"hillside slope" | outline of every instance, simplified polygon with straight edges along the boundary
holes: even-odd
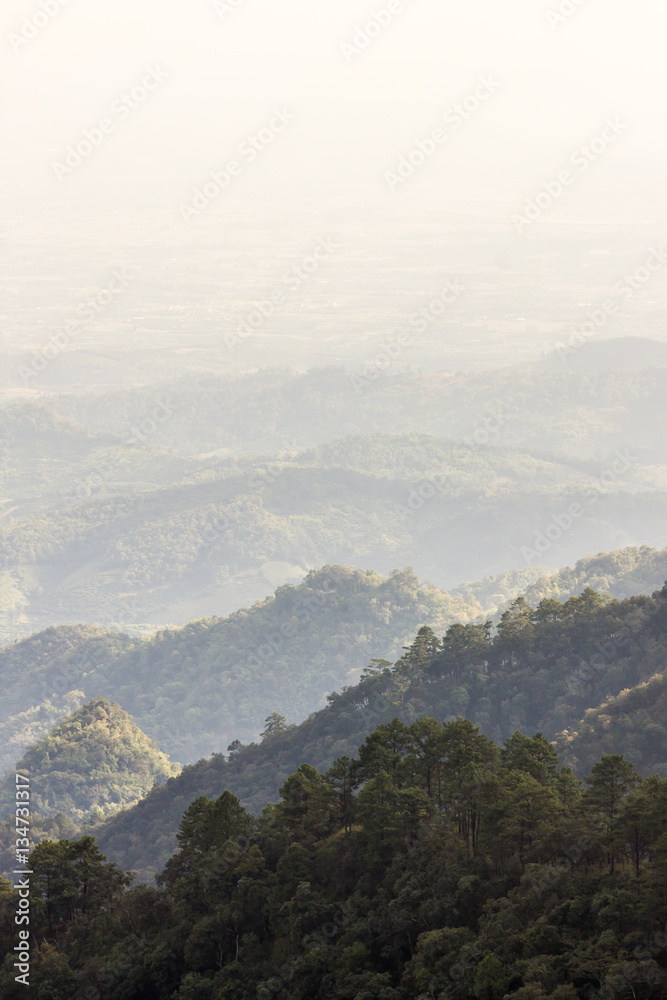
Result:
[[[506,449],[532,450],[588,459],[607,456],[619,448],[629,447],[652,463],[667,461],[667,447],[661,430],[667,416],[667,369],[654,367],[652,354],[641,370],[616,369],[569,370],[561,363],[555,371],[534,367],[505,367],[479,372],[462,371],[409,372],[398,366],[377,369],[372,378],[338,366],[299,372],[263,369],[236,378],[213,375],[188,375],[167,387],[174,416],[151,436],[152,448],[171,448],[188,457],[218,451],[224,454],[273,454],[297,441],[300,448],[311,448],[350,434],[419,432],[457,441],[486,429],[485,418],[495,412],[490,442]],[[48,398],[49,405],[97,432],[119,434],[164,400],[165,386],[149,385],[127,391],[65,394]],[[271,401],[268,415],[265,400]]]
[[[541,731],[552,741],[563,730],[576,729],[584,713],[626,688],[634,687],[667,670],[667,586],[652,597],[635,597],[621,601],[605,598],[590,590],[563,603],[547,598],[533,610],[520,597],[502,617],[494,637],[484,625],[452,625],[442,642],[427,628],[422,629],[408,652],[394,665],[329,698],[328,707],[309,717],[301,725],[266,735],[260,744],[230,747],[230,755],[217,754],[184,769],[180,776],[152,793],[131,810],[114,818],[99,830],[99,841],[105,853],[122,865],[146,873],[154,870],[156,855],[163,861],[174,847],[174,837],[182,811],[199,795],[218,796],[227,787],[254,813],[276,798],[280,785],[302,762],[326,771],[337,757],[350,755],[376,725],[397,717],[409,723],[426,714],[444,722],[460,715],[472,720],[489,737],[500,742],[518,729],[526,733]],[[651,773],[665,757],[663,746],[636,763],[644,773]],[[624,752],[623,742],[615,744],[616,752]]]
[[[423,585],[411,571],[395,572],[389,577],[333,566],[311,573],[301,585],[280,587],[274,596],[226,617],[196,621],[181,629],[165,630],[151,639],[136,640],[88,626],[54,628],[0,650],[0,769],[10,768],[28,744],[45,734],[59,719],[86,700],[101,696],[120,703],[167,753],[187,764],[214,751],[223,752],[232,740],[256,740],[266,716],[274,710],[296,723],[324,704],[327,693],[357,682],[360,672],[374,656],[394,661],[421,625],[428,625],[440,635],[453,623],[496,618],[520,592],[534,605],[547,596],[566,600],[590,586],[618,598],[655,591],[667,577],[667,550],[658,552],[647,547],[599,554],[549,576],[536,569],[511,572],[465,585],[448,594]]]
[[[70,497],[80,501],[93,490],[112,493],[127,492],[129,484],[144,489],[177,481],[196,467],[196,463],[150,449],[129,428],[120,436],[110,432],[98,432],[59,414],[40,401],[29,400],[0,406],[0,472],[2,480],[1,509],[3,514],[10,512],[20,520],[61,506],[63,499]]]
[[[578,560],[573,567],[565,567],[554,573],[543,575],[533,583],[528,583],[521,591],[530,605],[534,605],[544,598],[562,599],[573,596],[588,588],[619,598],[625,598],[640,594],[651,593],[662,586],[667,577],[667,548],[658,551],[646,545],[590,555]],[[472,589],[480,603],[485,604],[486,593],[479,583],[473,585]],[[457,588],[454,593],[464,593],[465,588]]]
[[[0,775],[13,766],[30,744],[45,736],[51,727],[86,700],[81,681],[90,671],[101,669],[115,660],[134,644],[127,635],[101,630],[93,625],[53,627],[0,649]]]
[[[655,773],[667,775],[667,673],[660,673],[645,682],[623,690],[597,707],[588,709],[579,723],[557,735],[556,744],[562,761],[583,773],[600,755],[616,752],[610,748],[623,747],[623,752],[643,775]]]
[[[323,703],[327,693],[352,681],[373,655],[395,658],[420,623],[428,622],[442,632],[454,620],[469,621],[484,610],[473,598],[453,597],[434,588],[422,587],[414,574],[404,570],[384,579],[378,574],[336,566],[310,573],[302,585],[280,587],[274,596],[224,618],[205,619],[133,643],[125,637],[118,640],[117,655],[99,655],[91,639],[71,661],[33,670],[32,649],[41,645],[39,635],[0,652],[0,697],[6,688],[7,721],[34,705],[35,692],[55,703],[59,694],[79,690],[85,699],[102,696],[118,702],[163,749],[179,760],[192,761],[214,750],[224,750],[232,739],[255,739],[266,716],[275,709],[296,722]],[[106,634],[92,630],[104,647]]]
[[[95,415],[112,403],[109,399],[62,401],[67,418],[32,402],[0,409],[0,450],[3,444],[4,497],[0,497],[0,636],[19,637],[54,622],[94,621],[106,627],[182,624],[195,617],[227,613],[266,596],[279,584],[301,580],[312,567],[333,563],[370,566],[387,575],[395,566],[413,565],[420,576],[449,589],[464,580],[540,563],[555,569],[585,553],[639,544],[665,545],[667,466],[647,443],[651,427],[662,419],[655,375],[640,374],[628,388],[607,376],[570,383],[563,373],[552,373],[544,386],[535,372],[458,378],[445,372],[421,380],[387,377],[357,395],[346,379],[360,413],[357,423],[334,418],[325,441],[315,400],[338,407],[345,373],[329,372],[302,378],[276,374],[228,383],[218,380],[177,384],[170,395],[113,397],[119,411],[105,421]],[[575,503],[579,513],[536,557],[525,553]],[[274,386],[281,415],[269,419],[258,386]],[[202,441],[208,412],[218,422],[215,440]],[[644,408],[650,418],[630,432],[631,414]],[[241,409],[240,385],[250,392]],[[31,449],[39,474],[31,478]],[[403,391],[416,408],[407,411]],[[557,408],[547,417],[545,400]],[[229,432],[222,447],[216,435]],[[526,398],[536,407],[528,417]]]
[[[178,831],[178,848],[159,874],[156,887],[138,886],[100,852],[93,837],[37,845],[28,858],[32,893],[49,901],[30,910],[31,931],[42,944],[30,969],[30,985],[40,1000],[100,997],[100,986],[115,1000],[264,1000],[283,995],[293,1000],[663,1000],[667,993],[667,940],[665,934],[665,827],[667,819],[667,778],[642,779],[620,753],[603,756],[579,783],[542,735],[514,734],[499,747],[463,718],[442,724],[425,716],[409,727],[397,721],[375,728],[362,744],[323,775],[307,765],[300,766],[281,786],[278,798],[258,821],[227,791],[214,799],[199,796],[184,813]],[[14,963],[24,955],[7,932],[0,937],[0,995],[7,1000],[21,1000],[26,988],[16,982]],[[20,884],[0,881],[0,898],[9,915],[20,908]]]
[[[265,473],[273,478],[263,493],[250,489],[244,476],[120,496],[91,499],[81,506],[19,523],[8,517],[0,523],[0,544],[6,559],[0,590],[0,620],[6,611],[6,634],[15,637],[55,622],[93,621],[101,626],[127,629],[131,625],[183,624],[195,617],[229,613],[268,595],[281,583],[302,580],[310,568],[335,563],[374,568],[386,575],[397,566],[412,565],[420,576],[448,590],[464,580],[497,574],[507,569],[546,565],[555,570],[583,554],[642,544],[663,547],[667,541],[665,492],[643,483],[635,470],[609,486],[599,484],[602,471],[569,484],[520,483],[518,467],[511,481],[487,478],[488,464],[476,460],[481,485],[462,489],[462,477],[442,490],[429,471],[414,479],[384,479],[359,472],[292,467]],[[554,528],[553,519],[575,506],[579,515],[563,530]],[[556,543],[542,541],[556,530]],[[499,464],[510,460],[508,455],[495,458]]]
[[[16,770],[30,778],[31,810],[40,815],[49,817],[63,812],[76,822],[82,821],[92,812],[99,817],[126,808],[141,799],[153,786],[179,774],[179,767],[171,762],[120,707],[102,698],[98,698],[79,708],[56,726],[16,763]],[[0,788],[0,811],[2,815],[15,807],[15,783],[13,771]]]

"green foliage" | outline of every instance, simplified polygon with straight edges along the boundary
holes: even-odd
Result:
[[[48,929],[49,937],[58,936],[59,931],[79,915],[84,916],[104,911],[132,880],[113,864],[107,864],[91,836],[85,836],[77,841],[61,840],[57,842],[45,841],[35,847],[30,856],[31,886],[35,891],[37,906]]]
[[[53,817],[63,812],[72,820],[81,822],[93,812],[98,820],[107,814],[132,805],[144,796],[154,785],[178,774],[179,770],[135,724],[129,715],[116,704],[97,698],[78,709],[55,727],[17,762],[16,769],[31,778],[31,808],[42,817]],[[14,808],[15,784],[13,773],[0,788],[0,809],[4,812]]]
[[[86,677],[104,670],[134,644],[127,635],[108,632],[91,625],[53,627],[0,650],[0,775],[13,766],[28,746],[47,734],[51,728],[89,698],[100,696],[97,689],[87,696],[81,688]]]
[[[199,619],[180,629],[165,629],[150,640],[135,641],[90,627],[52,629],[0,651],[0,720],[14,733],[24,719],[17,716],[46,701],[64,713],[72,708],[64,700],[79,691],[80,702],[102,695],[121,704],[143,730],[175,759],[188,762],[217,749],[224,750],[233,739],[256,739],[269,712],[299,720],[324,703],[327,693],[355,680],[376,650],[395,657],[423,620],[443,631],[455,618],[478,614],[479,605],[421,585],[412,571],[396,572],[386,579],[373,572],[333,566],[310,572],[302,585],[280,587],[274,596],[224,618]],[[16,756],[5,760],[5,767],[13,766]]]
[[[643,654],[648,666],[653,665],[661,671],[649,679],[633,686],[628,685],[615,697],[607,698],[597,707],[587,709],[579,723],[558,734],[557,745],[562,755],[581,771],[590,770],[600,751],[610,755],[616,747],[621,747],[644,775],[658,770],[661,774],[667,774],[667,674],[663,673],[665,661],[660,662],[663,640],[650,636]],[[644,677],[649,671],[641,670]]]
[[[586,777],[587,791],[567,780],[568,773],[542,735],[516,732],[497,747],[465,718],[442,723],[426,715],[407,725],[395,720],[372,731],[355,757],[336,761],[328,775],[302,764],[281,786],[280,801],[255,819],[228,790],[214,800],[201,795],[184,811],[176,850],[160,875],[157,889],[129,888],[130,879],[100,854],[92,837],[39,844],[30,855],[33,955],[31,986],[37,996],[64,1000],[106,990],[111,1000],[133,997],[179,1000],[244,1000],[249,997],[338,1000],[580,1000],[625,997],[659,1000],[667,994],[666,876],[667,778],[640,779],[619,753],[602,757]],[[0,935],[0,994],[14,1000],[12,957],[13,932]],[[347,802],[347,818],[335,804],[343,786],[360,788]],[[0,885],[6,910],[14,906],[14,889]],[[613,843],[615,868],[608,868],[609,843]]]
[[[597,507],[586,507],[576,533],[558,539],[560,562],[606,548],[620,532],[632,534],[640,516],[647,540],[661,540],[665,475],[660,438],[649,448],[646,428],[660,425],[655,416],[643,423],[638,454],[647,459],[653,446],[659,452],[643,465],[633,458],[622,475],[635,487],[627,491],[604,485],[620,439],[627,443],[628,427],[615,424],[624,407],[639,406],[638,391],[656,395],[655,373],[645,373],[631,390],[611,373],[525,372],[472,374],[464,378],[443,372],[429,381],[394,373],[388,381],[401,391],[354,393],[348,373],[338,369],[305,374],[262,372],[242,380],[186,379],[170,387],[166,411],[162,386],[121,393],[72,394],[24,403],[0,408],[0,473],[4,482],[0,528],[0,634],[13,640],[54,621],[89,620],[140,631],[229,611],[263,598],[278,583],[302,578],[310,567],[334,563],[374,566],[385,575],[398,565],[414,565],[420,575],[447,589],[485,575],[480,592],[469,582],[463,591],[491,615],[543,574],[532,568],[487,579],[508,565],[526,565],[522,550],[550,525],[554,510],[565,510],[592,489]],[[656,587],[667,575],[665,554],[654,554],[624,568],[626,580],[609,580],[616,596]],[[142,405],[163,415],[142,443],[129,432],[146,418]],[[607,591],[609,572],[587,582],[574,569],[569,595],[590,584]],[[492,435],[474,424],[491,410],[496,413]],[[483,446],[461,446],[462,437],[483,432]],[[447,438],[422,433],[427,425]],[[602,431],[608,419],[615,433]],[[556,597],[567,592],[556,582]]]
[[[327,694],[363,677],[373,680],[399,655],[420,626],[431,631],[431,640],[424,640],[424,664],[435,654],[443,633],[450,675],[459,682],[474,660],[484,661],[492,624],[483,620],[541,574],[532,570],[477,584],[448,593],[421,584],[412,571],[397,571],[385,578],[374,572],[331,566],[309,572],[303,584],[280,586],[274,596],[224,618],[200,619],[180,629],[164,629],[151,639],[136,639],[90,626],[64,626],[48,630],[0,650],[0,772],[12,767],[27,744],[46,734],[54,723],[86,700],[103,695],[129,711],[143,730],[174,758],[188,763],[214,750],[223,751],[233,740],[252,741],[262,732],[262,722],[271,711],[296,722],[323,705]],[[556,634],[561,620],[549,612],[551,594],[568,594],[591,579],[603,579],[606,589],[626,593],[629,585],[667,570],[666,554],[638,548],[582,561],[573,569],[537,581],[527,596],[546,618],[539,629],[545,641],[549,620]],[[573,719],[564,704],[559,731],[578,720],[585,709],[598,706],[605,696],[637,684],[636,672],[624,683],[600,686]],[[469,715],[475,711],[468,678],[448,693],[451,714]],[[508,642],[511,628],[520,629],[521,616],[507,608],[500,627]],[[517,711],[515,728],[542,724]],[[656,672],[660,664],[657,650],[652,654]],[[409,662],[421,658],[414,649]],[[498,738],[506,730],[488,732]]]
[[[276,712],[271,712],[265,720],[264,729],[261,734],[261,738],[269,737],[283,731],[287,728],[285,717]]]
[[[509,741],[503,751],[504,764],[526,777],[512,790],[517,802],[554,787],[555,743],[563,749],[563,760],[582,774],[579,752],[582,714],[602,701],[609,692],[640,685],[664,663],[667,622],[665,592],[618,601],[588,591],[562,602],[547,597],[533,609],[525,602],[516,602],[495,635],[487,624],[454,624],[441,640],[425,626],[391,670],[383,667],[361,682],[329,697],[328,706],[300,724],[230,752],[228,758],[218,754],[187,767],[175,781],[153,791],[139,805],[109,821],[97,832],[104,851],[117,862],[149,877],[172,851],[182,809],[199,795],[215,796],[228,787],[253,814],[275,799],[286,777],[306,761],[325,774],[339,757],[351,759],[361,742],[359,770],[340,763],[333,808],[340,820],[349,824],[349,798],[359,782],[383,771],[407,784],[413,779],[408,767],[436,794],[444,775],[439,743],[442,737],[421,723],[419,753],[405,763],[405,729],[427,713],[452,722],[456,734],[446,766],[456,771],[460,785],[460,821],[471,842],[476,838],[478,774],[493,754],[489,740]],[[643,727],[654,726],[653,732],[664,731],[666,698],[648,700],[643,694],[636,732],[632,714],[616,713],[617,721],[605,740],[613,743],[613,733],[619,733],[618,747],[633,761]],[[639,774],[666,773],[663,742],[640,738],[644,754],[636,762]],[[569,769],[558,773],[559,794],[574,796],[578,787]],[[589,740],[586,760],[593,764],[597,733],[606,731],[604,717]],[[516,735],[517,731],[537,733],[531,738]],[[464,712],[469,721],[454,721]],[[521,842],[521,829],[512,834]]]
[[[477,1000],[500,1000],[505,994],[508,983],[508,978],[502,961],[494,954],[488,954],[482,960],[477,967],[474,980],[474,994]]]

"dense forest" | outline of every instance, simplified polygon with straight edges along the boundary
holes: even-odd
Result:
[[[77,710],[53,727],[46,736],[36,741],[15,765],[17,773],[29,776],[32,785],[30,834],[34,844],[48,838],[70,836],[85,827],[138,802],[155,786],[178,774],[180,769],[138,728],[129,715],[116,705],[98,697]],[[13,851],[16,801],[15,774],[13,769],[0,784],[0,872],[11,872],[15,866]]]
[[[441,636],[452,623],[470,624],[498,617],[521,592],[534,607],[544,598],[568,599],[589,587],[620,598],[658,588],[667,577],[667,550],[657,551],[645,546],[581,559],[574,567],[546,576],[537,569],[509,572],[446,592],[421,583],[412,571],[393,572],[387,579],[373,572],[334,566],[310,572],[302,584],[281,586],[272,597],[228,616],[195,621],[180,629],[168,629],[147,640],[84,626],[59,626],[0,649],[0,772],[12,767],[24,750],[71,710],[91,698],[104,697],[119,703],[163,750],[182,763],[190,763],[213,751],[224,752],[231,739],[254,740],[262,730],[264,718],[274,710],[296,723],[326,703],[326,694],[355,683],[371,657],[395,660],[421,624],[427,624]],[[610,688],[582,708],[596,707],[606,695],[619,692]]]
[[[133,804],[143,797],[152,787],[176,775],[179,770],[139,728],[121,707],[102,698],[98,698],[79,708],[57,725],[16,763],[16,772],[28,775],[34,787],[31,803],[33,811],[48,817],[64,811],[73,821],[81,821],[93,815],[98,818]],[[0,809],[5,813],[15,804],[14,773],[0,787]]]
[[[647,681],[621,691],[616,697],[610,698],[595,708],[587,709],[581,722],[570,731],[560,732],[557,745],[570,764],[576,769],[582,771],[588,770],[601,753],[610,751],[612,747],[622,746],[624,752],[642,773],[647,774],[654,769],[667,776],[667,673],[660,673]],[[667,667],[667,656],[663,662]]]
[[[104,631],[92,625],[53,627],[0,650],[0,776],[15,764],[29,746],[48,733],[51,728],[87,699],[81,688],[81,681],[89,669],[102,670],[134,644],[128,635]],[[90,698],[105,694],[97,690],[90,693]]]
[[[118,702],[167,753],[186,763],[214,750],[224,750],[232,738],[253,739],[261,731],[263,718],[275,709],[297,721],[325,702],[325,694],[357,679],[363,667],[373,655],[396,656],[420,622],[427,621],[442,632],[453,620],[468,620],[483,611],[473,595],[455,596],[421,585],[413,572],[395,572],[390,578],[344,567],[326,567],[310,573],[302,585],[280,587],[273,597],[226,617],[195,621],[181,629],[165,629],[149,640],[137,641],[90,628],[49,630],[0,651],[1,720],[12,730],[16,728],[16,717],[37,703],[60,704],[63,696],[78,696],[81,701],[102,696]],[[13,765],[15,757],[4,762],[6,767]]]
[[[343,756],[324,775],[305,763],[283,782],[278,800],[255,819],[228,790],[215,799],[199,797],[185,810],[178,832],[178,849],[161,871],[156,888],[130,886],[131,879],[101,854],[92,837],[41,842],[30,854],[32,905],[30,918],[31,990],[48,1000],[242,1000],[283,996],[292,1000],[542,1000],[660,1000],[667,994],[667,781],[657,776],[642,779],[621,753],[602,756],[580,783],[540,732],[531,737],[516,731],[498,747],[465,718],[442,724],[424,715],[409,726],[395,719],[372,730],[353,757]],[[8,1000],[24,996],[25,986],[15,981],[13,913],[19,902],[14,888],[4,882],[2,892],[0,993]]]
[[[374,658],[358,684],[329,695],[327,706],[297,726],[286,724],[279,714],[270,716],[260,742],[245,746],[234,740],[226,750],[189,767],[127,811],[110,818],[96,833],[104,853],[125,868],[137,870],[142,878],[149,879],[174,849],[176,832],[182,811],[199,795],[215,797],[227,788],[255,815],[276,798],[282,782],[305,761],[323,774],[339,756],[351,756],[373,728],[396,717],[409,725],[425,714],[446,721],[465,715],[488,737],[500,744],[516,730],[543,733],[560,748],[565,763],[575,765],[579,774],[597,758],[595,727],[605,732],[605,745],[625,753],[642,774],[667,773],[667,753],[660,735],[665,732],[665,701],[644,696],[666,671],[667,587],[653,594],[620,600],[605,597],[590,589],[564,601],[546,597],[533,608],[522,598],[516,599],[493,630],[490,622],[451,625],[442,639],[425,625],[395,664]],[[626,714],[622,707],[629,696],[641,703],[642,711]],[[608,699],[618,696],[621,710],[613,712]]]
[[[14,83],[15,107],[2,121],[5,141],[0,326],[0,1000],[667,1000],[667,241],[662,231],[667,208],[666,0],[634,5],[573,0],[452,2],[208,0],[200,4],[16,0],[3,81]]]

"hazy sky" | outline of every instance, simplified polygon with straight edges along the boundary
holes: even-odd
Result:
[[[628,127],[594,167],[599,175],[589,195],[612,178],[622,162],[653,161],[656,178],[667,159],[664,118],[667,70],[664,58],[667,22],[663,0],[645,0],[639,5],[619,0],[507,0],[471,0],[457,4],[433,0],[401,0],[400,9],[364,50],[345,57],[340,44],[354,42],[355,30],[388,5],[350,0],[239,0],[185,4],[152,0],[71,0],[61,8],[56,0],[44,0],[54,12],[46,24],[33,29],[26,20],[45,21],[37,0],[8,0],[2,9],[5,193],[13,207],[58,203],[65,213],[107,204],[151,206],[176,212],[198,184],[236,155],[242,140],[270,123],[274,108],[285,109],[295,119],[234,179],[227,196],[290,199],[339,196],[352,191],[368,199],[391,199],[384,174],[443,121],[443,112],[472,94],[481,77],[491,77],[499,86],[403,188],[418,198],[455,193],[488,196],[511,180],[526,196],[561,169],[577,146],[598,137],[607,117],[616,116]],[[114,128],[72,173],[57,179],[52,165],[105,117]],[[135,108],[121,114],[117,102],[140,83],[150,67],[169,75]],[[546,14],[560,5],[574,11],[551,25]],[[37,36],[24,43],[20,32]]]
[[[208,0],[186,5],[154,0],[8,0],[2,11],[3,242],[6,304],[0,308],[0,345],[35,347],[47,342],[93,290],[105,287],[114,268],[127,265],[136,274],[131,288],[109,306],[139,346],[146,330],[158,330],[165,343],[233,331],[252,303],[279,283],[287,262],[299,261],[326,234],[338,234],[342,248],[299,296],[263,327],[263,334],[280,337],[280,356],[286,364],[351,359],[347,343],[322,350],[332,330],[355,345],[366,336],[380,338],[450,275],[467,273],[474,288],[464,306],[469,323],[483,322],[500,338],[505,314],[526,317],[531,302],[545,326],[540,342],[522,319],[512,333],[535,356],[557,339],[562,324],[581,321],[582,302],[605,297],[627,267],[637,267],[662,240],[667,217],[665,116],[667,16],[663,0],[632,5],[622,0],[471,0],[458,4],[432,0],[287,0]],[[625,317],[623,331],[662,336],[664,274]],[[535,227],[517,230],[515,220],[532,198],[547,204]],[[257,336],[237,364],[267,363]],[[521,241],[536,235],[546,242],[547,258]],[[571,178],[561,197],[549,197],[565,169]],[[105,326],[93,321],[86,336],[103,340]],[[590,287],[584,296],[578,288],[582,274]],[[228,185],[221,194],[210,173]],[[289,336],[302,337],[296,355]],[[600,263],[587,271],[594,250]]]

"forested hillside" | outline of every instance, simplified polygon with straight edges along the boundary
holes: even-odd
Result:
[[[623,746],[623,751],[643,774],[657,773],[667,775],[667,673],[659,673],[647,681],[625,689],[597,707],[588,709],[579,723],[558,735],[556,744],[563,760],[580,772],[587,770],[600,753],[609,753],[610,747]],[[667,645],[663,642],[665,668],[667,668]]]
[[[42,509],[57,500],[58,492],[71,481],[72,469],[86,465],[95,453],[102,452],[115,441],[114,435],[106,433],[95,433],[46,407],[32,402],[23,402],[0,408],[0,471],[2,486],[0,501],[4,514],[8,509],[24,511],[26,506],[33,512]]]
[[[127,635],[103,631],[91,625],[53,627],[23,640],[0,649],[0,776],[14,765],[28,747],[47,733],[50,728],[87,699],[81,683],[89,672],[106,668],[133,644]],[[96,697],[104,692],[95,691],[89,697]]]
[[[29,776],[32,790],[31,807],[39,816],[50,817],[63,812],[73,821],[80,822],[93,816],[99,818],[134,804],[154,786],[178,774],[179,770],[139,728],[120,706],[98,697],[79,708],[53,728],[16,762],[16,770]],[[0,813],[4,816],[15,804],[14,772],[0,786]]]
[[[667,241],[666,0],[634,5],[573,0],[463,2],[208,0],[200,4],[15,0],[7,22],[2,81],[16,102],[4,119],[0,304],[0,1000],[667,1000]]]
[[[192,761],[215,750],[224,750],[232,738],[255,739],[268,712],[278,709],[296,722],[322,703],[329,692],[357,678],[362,668],[374,654],[394,658],[422,620],[443,631],[454,619],[469,620],[483,611],[476,601],[421,587],[413,572],[397,572],[386,579],[373,572],[354,571],[344,567],[326,567],[310,574],[302,585],[280,587],[275,596],[223,619],[204,619],[139,642],[91,629],[81,629],[81,643],[77,643],[77,630],[50,630],[0,652],[0,692],[8,726],[15,729],[15,715],[46,699],[51,704],[63,704],[62,695],[83,700],[102,696],[118,702],[159,745],[177,760]]]
[[[209,465],[172,486],[138,484],[122,491],[104,472],[78,478],[53,510],[26,516],[21,507],[0,521],[0,542],[5,568],[0,578],[6,611],[5,631],[13,636],[47,623],[89,621],[105,626],[182,624],[195,617],[228,613],[269,594],[277,584],[302,579],[310,568],[332,563],[371,566],[386,575],[397,566],[413,565],[418,574],[445,588],[506,570],[548,565],[555,569],[582,554],[643,542],[665,544],[663,476],[660,469],[643,470],[624,458],[618,460],[613,474],[603,462],[574,463],[516,452],[477,449],[471,452],[427,438],[365,439],[341,442],[315,465],[313,455]],[[555,542],[543,539],[563,511],[567,530],[557,529]],[[342,468],[329,464],[350,450]],[[387,457],[391,450],[397,455],[393,469]],[[575,505],[577,517],[566,514]]]
[[[144,416],[168,396],[174,416],[151,436],[152,447],[176,448],[182,455],[197,455],[214,451],[275,453],[295,442],[306,449],[349,434],[416,432],[458,441],[485,430],[492,445],[587,458],[601,457],[628,446],[657,463],[667,462],[667,450],[661,430],[667,399],[667,367],[657,367],[649,357],[640,370],[630,370],[624,361],[605,361],[605,351],[612,358],[615,343],[610,340],[597,348],[598,362],[591,370],[570,370],[563,362],[553,369],[507,366],[484,371],[405,371],[401,365],[352,370],[341,367],[317,368],[302,373],[264,369],[235,378],[212,375],[190,375],[176,382],[106,393],[71,393],[44,397],[49,405],[95,431],[118,434]],[[271,419],[267,420],[265,398],[271,399]]]
[[[620,598],[657,589],[667,577],[667,550],[657,552],[646,547],[591,556],[546,578],[537,568],[491,577],[446,593],[422,584],[411,571],[395,572],[386,579],[375,573],[334,566],[310,573],[302,585],[280,587],[273,597],[223,619],[213,618],[161,632],[151,640],[140,640],[86,626],[53,628],[0,650],[0,771],[12,767],[29,743],[44,735],[60,718],[85,701],[100,696],[117,702],[136,719],[141,728],[174,758],[186,763],[224,748],[234,739],[255,740],[268,713],[277,711],[296,723],[324,704],[327,693],[357,682],[361,669],[374,657],[395,660],[422,624],[442,635],[453,622],[468,623],[497,617],[520,592],[534,605],[544,597],[568,598],[590,586]]]
[[[527,601],[532,604],[546,597],[561,598],[565,596],[573,596],[586,587],[620,598],[651,592],[662,585],[667,576],[667,549],[657,550],[644,546],[590,556],[580,559],[572,568],[567,567],[554,574],[550,574],[527,586],[524,592]]]
[[[426,713],[443,722],[463,715],[499,743],[518,729],[528,732],[542,731],[550,742],[566,731],[577,730],[586,710],[667,671],[667,587],[650,597],[635,597],[620,601],[589,590],[562,603],[550,597],[532,608],[520,597],[502,616],[495,634],[488,624],[452,624],[442,640],[425,625],[404,655],[394,664],[374,661],[359,684],[329,696],[329,705],[297,726],[285,727],[284,720],[270,718],[261,742],[242,747],[235,743],[227,751],[185,768],[179,777],[152,792],[132,810],[111,819],[97,832],[103,851],[124,867],[139,870],[144,878],[155,870],[155,858],[165,861],[175,844],[174,837],[181,812],[199,795],[216,796],[228,788],[255,814],[276,797],[283,780],[304,762],[324,773],[337,757],[349,755],[377,724],[390,722],[395,716],[409,725]],[[665,768],[664,744],[644,740],[637,766],[645,776]],[[654,723],[664,725],[664,702],[652,705]],[[621,739],[615,750],[625,752]],[[631,744],[627,755],[633,761]]]
[[[537,368],[469,373],[441,372],[425,375],[392,368],[363,375],[335,367],[302,373],[266,370],[236,378],[191,375],[172,384],[94,393],[42,394],[0,409],[3,491],[0,501],[0,634],[11,640],[56,622],[92,621],[104,626],[149,630],[199,617],[229,613],[324,564],[343,563],[388,574],[397,566],[412,565],[419,576],[449,590],[464,581],[539,565],[555,569],[586,554],[627,546],[667,544],[664,514],[667,462],[659,430],[664,419],[665,369],[568,371]]]
[[[21,522],[33,516],[61,507],[68,496],[80,503],[86,497],[85,484],[110,493],[127,492],[128,488],[145,489],[178,481],[197,464],[148,448],[129,428],[122,437],[110,432],[97,432],[57,413],[41,401],[31,400],[0,406],[0,473],[2,481],[1,512]]]
[[[129,715],[116,705],[97,697],[51,727],[46,736],[40,736],[16,762],[15,769],[30,779],[30,839],[34,845],[46,839],[73,836],[84,827],[139,801],[155,786],[178,774],[180,770],[136,725]],[[16,788],[15,771],[14,766],[0,783],[0,872],[12,872],[15,867]]]
[[[567,566],[555,572],[544,570],[537,575],[537,579],[531,580],[528,571],[508,572],[456,588],[451,592],[456,596],[474,596],[487,613],[496,619],[498,612],[506,611],[514,597],[524,596],[530,605],[535,605],[545,597],[561,599],[579,595],[586,587],[619,598],[649,593],[661,588],[667,577],[667,549],[655,550],[648,546],[641,546],[590,555],[580,559],[571,567]]]
[[[249,997],[336,1000],[499,1000],[508,994],[517,1000],[588,1000],[592,997],[662,999],[667,992],[666,863],[667,779],[642,779],[620,753],[602,756],[580,784],[568,768],[560,768],[555,750],[542,735],[513,734],[499,747],[463,718],[442,724],[424,715],[408,727],[396,719],[372,731],[353,756],[339,758],[324,776],[305,763],[283,782],[278,800],[256,821],[227,790],[213,800],[201,796],[189,805],[179,826],[178,849],[159,875],[158,888],[130,888],[122,870],[104,860],[92,838],[40,843],[30,855],[33,906],[31,988],[53,1000],[104,994],[112,1000],[138,996],[184,1000],[245,1000]],[[11,916],[20,899],[8,883],[2,884],[1,989],[6,1000],[18,1000],[26,990],[15,978]]]

